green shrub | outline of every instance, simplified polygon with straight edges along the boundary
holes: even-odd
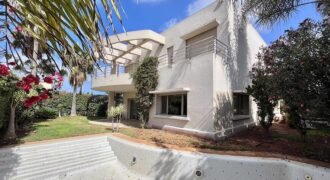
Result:
[[[34,114],[35,119],[55,119],[57,116],[57,111],[49,108],[43,108],[36,110]]]
[[[77,110],[77,115],[88,116],[106,116],[107,106],[108,97],[105,95],[97,95],[81,94],[83,95],[77,94],[76,104]],[[62,116],[69,115],[71,110],[72,97],[72,93],[61,92],[60,94],[56,95],[52,98],[45,101],[41,104],[42,107],[46,107],[51,109],[57,112],[57,114],[61,111]]]
[[[150,91],[155,90],[158,84],[158,80],[159,76],[158,71],[158,66],[159,62],[157,57],[146,57],[139,66],[136,71],[133,75],[133,79],[134,85],[137,91],[136,94],[136,100],[138,116],[142,126],[144,128],[145,124],[148,122],[149,118],[149,111],[152,105],[153,99],[153,95],[149,93]]]

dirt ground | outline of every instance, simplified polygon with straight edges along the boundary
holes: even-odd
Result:
[[[313,131],[308,132],[306,138],[304,138],[294,129],[289,128],[286,124],[273,124],[268,135],[262,127],[256,127],[239,133],[220,142],[202,139],[201,138],[154,129],[141,129],[132,127],[130,128],[122,128],[119,133],[115,134],[116,136],[140,143],[153,145],[164,148],[169,148],[188,151],[196,151],[209,153],[234,155],[251,156],[274,157],[298,161],[328,167],[330,167],[330,132],[328,131],[323,132]]]

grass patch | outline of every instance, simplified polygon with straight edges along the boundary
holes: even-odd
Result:
[[[46,140],[53,139],[63,138],[76,136],[96,134],[104,133],[108,133],[111,132],[111,129],[107,127],[95,125],[89,123],[87,117],[78,116],[76,117],[64,117],[55,119],[42,122],[35,123],[32,127],[32,131],[27,135],[21,139],[22,141],[27,142]]]

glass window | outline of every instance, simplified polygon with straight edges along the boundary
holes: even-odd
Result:
[[[182,105],[181,106],[182,100],[182,95],[171,95],[169,96],[168,97],[168,114],[171,115],[181,115]]]
[[[162,96],[161,99],[161,114],[167,114],[167,96]]]
[[[233,97],[234,103],[234,115],[249,115],[249,96],[245,94],[239,93],[234,93]]]
[[[167,48],[168,64],[171,65],[172,65],[173,61],[174,51],[174,49],[172,45],[171,47]]]
[[[184,94],[183,97],[184,101],[183,99],[183,115],[186,116],[187,116],[187,94]]]
[[[187,94],[179,94],[177,95],[173,95],[161,96],[161,114],[171,115],[186,116],[187,114]]]

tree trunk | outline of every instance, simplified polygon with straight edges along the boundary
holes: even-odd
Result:
[[[5,135],[5,139],[8,140],[13,140],[17,138],[15,128],[15,115],[16,105],[14,105],[13,102],[10,106],[10,118],[6,134]]]
[[[38,53],[38,48],[39,44],[37,40],[34,37],[33,44],[33,56],[31,61],[32,65],[32,69],[31,74],[35,76],[37,75],[37,63],[38,55],[37,51]]]
[[[76,116],[76,93],[77,87],[75,86],[74,85],[73,90],[72,104],[71,111],[71,116]]]

